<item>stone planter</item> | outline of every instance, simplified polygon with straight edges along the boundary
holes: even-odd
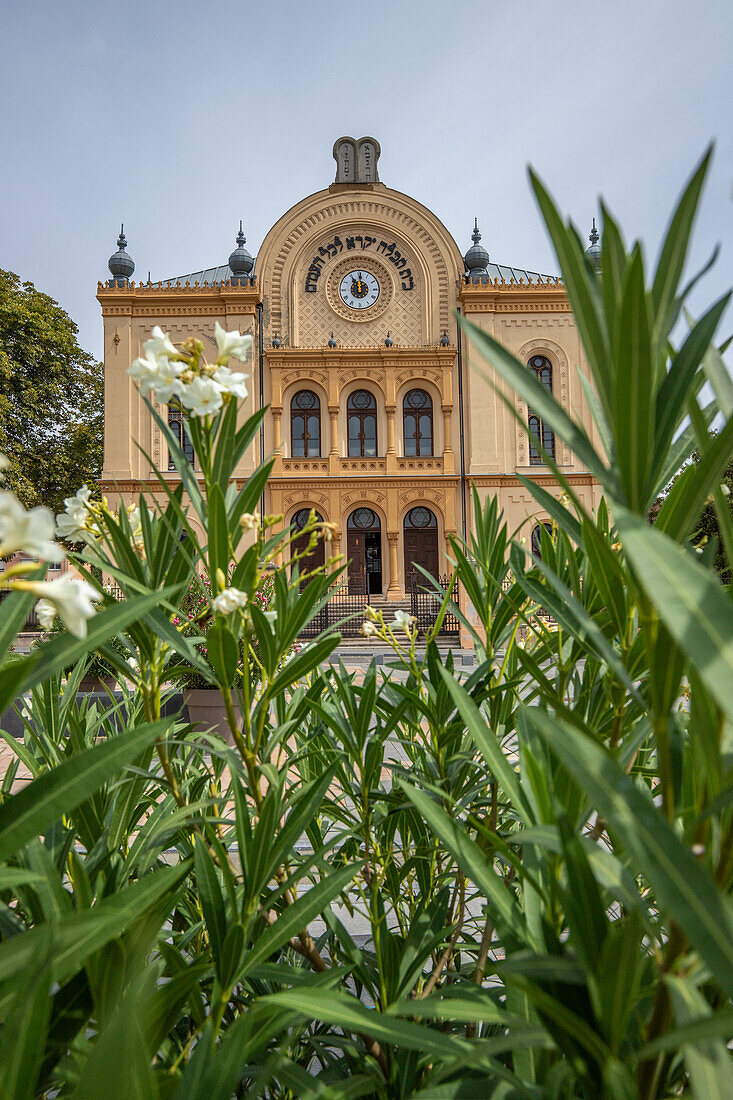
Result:
[[[200,732],[214,731],[230,745],[234,743],[227,719],[224,699],[220,691],[216,688],[207,688],[203,689],[188,689],[184,691],[183,696],[184,702],[187,707],[191,724],[197,727]],[[240,709],[234,702],[234,711],[237,721],[241,720]]]
[[[80,682],[78,691],[81,693],[88,694],[104,694],[115,689],[117,682],[116,678],[112,676],[101,677],[93,676],[84,676]]]

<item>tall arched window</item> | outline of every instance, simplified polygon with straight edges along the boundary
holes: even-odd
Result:
[[[192,464],[194,460],[194,453],[192,444],[185,427],[185,416],[182,409],[178,406],[172,405],[168,405],[168,424],[182,449],[187,460]],[[168,468],[169,471],[175,471],[176,467],[175,460],[169,451]]]
[[[413,389],[406,394],[403,401],[404,456],[431,456],[433,452],[433,428],[432,401],[428,393],[421,389]]]
[[[320,401],[317,395],[309,390],[303,390],[296,393],[291,401],[291,457],[320,457]]]
[[[543,527],[550,536],[552,535],[552,527],[551,523],[547,521],[543,521],[542,523],[536,524],[532,530],[531,539],[531,550],[532,556],[541,560],[542,556],[541,550],[542,546],[542,529]]]
[[[377,410],[376,401],[373,394],[365,390],[356,390],[349,397],[347,403],[348,438],[348,456],[357,456],[372,457],[377,455]]]
[[[539,465],[544,463],[540,447],[551,457],[555,458],[555,449],[554,432],[546,426],[539,416],[530,409],[528,413],[530,464]],[[552,366],[547,358],[541,355],[531,356],[528,365],[548,391],[552,394]]]

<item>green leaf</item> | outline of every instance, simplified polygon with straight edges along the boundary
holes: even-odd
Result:
[[[711,695],[728,715],[733,719],[733,604],[713,574],[667,536],[651,528],[646,522],[619,508],[617,520],[626,553],[633,566],[640,583],[652,602],[659,616],[680,649],[695,666]]]
[[[331,990],[316,990],[304,991],[292,989],[262,998],[267,1003],[288,1008],[309,1019],[318,1019],[342,1028],[348,1032],[367,1035],[378,1042],[420,1052],[437,1057],[460,1055],[472,1050],[472,1044],[464,1039],[390,1016],[386,1016],[376,1010],[367,1008],[356,998]]]
[[[611,381],[607,376],[610,353],[609,339],[603,312],[602,301],[597,278],[589,268],[577,235],[566,228],[551,197],[535,173],[530,169],[530,181],[560,264],[563,280],[582,341],[604,409],[607,421],[611,424],[614,419],[613,396],[611,390]],[[533,403],[533,409],[541,415]],[[582,454],[575,452],[587,462]]]
[[[658,327],[658,335],[664,338],[674,313],[676,293],[686,260],[691,231],[712,152],[711,146],[704,155],[685,188],[670,222],[659,257],[652,290],[652,299]]]
[[[222,963],[222,950],[227,929],[225,905],[214,863],[201,836],[196,835],[194,852],[194,864],[199,897],[213,957],[218,973]]]
[[[215,622],[208,632],[206,638],[207,657],[218,678],[221,685],[230,686],[234,683],[239,655],[239,649],[237,640],[232,632],[225,623]]]
[[[322,913],[323,909],[348,886],[358,872],[361,864],[356,863],[332,872],[315,886],[311,888],[283,911],[245,954],[242,967],[238,976],[239,980],[279,949],[291,938],[307,926],[309,922]]]
[[[123,1097],[127,1100],[158,1100],[159,1092],[145,1040],[138,1017],[140,1005],[134,991],[128,991],[115,1015],[97,1038],[82,1069],[80,1083],[71,1095],[71,1100],[99,1100],[103,1097]]]
[[[683,416],[695,375],[709,347],[720,319],[730,299],[730,293],[721,299],[696,323],[672,361],[668,372],[660,388],[656,402],[656,424],[655,441],[656,455],[655,470],[660,469],[667,454],[672,437]]]
[[[56,923],[54,939],[53,977],[61,986],[81,969],[90,955],[118,936],[145,911],[169,891],[173,891],[190,870],[190,860],[179,865],[154,872],[96,904],[92,909],[74,912]],[[45,933],[43,924],[0,945],[0,984],[5,986],[0,995],[0,1013],[6,1010],[14,996],[12,979],[29,968],[38,942]]]
[[[45,1050],[48,1026],[52,1004],[51,987],[51,962],[53,950],[52,926],[41,925],[41,933],[38,937],[26,971],[14,983],[14,1008],[4,1023],[0,1043],[0,1095],[5,1100],[33,1100],[36,1096],[36,1084]]]
[[[208,498],[208,516],[207,520],[209,573],[213,583],[218,569],[227,575],[230,560],[229,545],[229,531],[226,504],[221,488],[216,484],[209,487]],[[214,596],[218,593],[218,581],[217,586]]]
[[[0,658],[6,653],[24,626],[36,598],[34,594],[20,591],[12,592],[8,595],[3,593],[4,597],[0,606],[2,610],[0,617]]]
[[[493,869],[492,863],[478,845],[467,836],[465,824],[453,819],[426,793],[400,780],[399,785],[404,794],[417,809],[421,817],[435,835],[445,846],[468,877],[481,890],[501,922],[503,931],[510,933],[527,943],[528,935],[523,915],[512,892],[501,877]]]
[[[610,754],[587,736],[558,718],[549,716],[536,708],[523,708],[527,722],[535,728],[589,797],[591,803],[607,821],[628,852],[635,873],[644,875],[654,889],[660,910],[676,922],[708,965],[716,981],[729,996],[733,995],[733,919],[729,908],[712,879],[658,811],[648,793],[640,788],[619,766]]]
[[[171,719],[162,719],[156,722],[139,727],[79,753],[43,774],[10,798],[0,808],[0,860],[6,859],[33,838],[43,833],[58,821],[61,816],[70,812],[87,799],[108,780],[143,753],[146,748],[169,728]]]
[[[651,321],[644,282],[644,272],[641,248],[637,245],[634,250],[623,291],[614,358],[614,436],[615,454],[625,501],[632,510],[638,512],[646,508],[649,502],[649,482],[654,452],[654,420],[656,384],[652,354]]]
[[[467,729],[485,760],[498,783],[526,824],[533,823],[533,815],[519,784],[519,777],[507,759],[497,737],[464,687],[454,677],[450,672],[441,665],[438,670],[459,714],[466,724]]]
[[[728,1100],[733,1094],[733,1067],[724,1037],[684,1042],[682,1048],[695,1096],[704,1097],[708,1100]],[[710,1018],[712,1014],[710,1007],[703,995],[688,980],[668,974],[665,978],[677,1023],[682,1027]]]

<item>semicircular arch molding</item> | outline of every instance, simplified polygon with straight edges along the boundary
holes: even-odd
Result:
[[[257,259],[257,272],[268,309],[267,325],[273,332],[277,331],[293,346],[303,346],[298,315],[305,299],[320,298],[322,305],[326,298],[322,287],[330,264],[339,264],[346,253],[341,251],[325,264],[317,295],[306,294],[302,285],[305,272],[301,270],[305,256],[327,239],[332,239],[357,226],[371,226],[381,234],[390,233],[393,239],[403,243],[406,255],[417,265],[415,288],[401,295],[414,294],[422,310],[420,343],[437,342],[443,328],[449,328],[456,282],[463,269],[462,257],[454,240],[436,216],[413,198],[380,186],[376,191],[351,190],[348,194],[321,191],[299,202],[279,220],[266,236]],[[373,346],[378,343],[367,322],[361,327],[348,322],[348,344],[352,346]],[[368,255],[389,269],[388,261],[380,259],[377,242],[372,253],[355,251],[353,256]],[[383,340],[389,315],[389,310],[375,321]],[[312,346],[321,346],[323,333],[311,325]],[[340,318],[326,305],[328,318],[334,333]]]

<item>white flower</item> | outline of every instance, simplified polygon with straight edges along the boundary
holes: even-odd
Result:
[[[159,357],[168,358],[179,354],[169,337],[157,324],[152,330],[152,337],[143,343],[143,347],[147,356],[151,359]]]
[[[215,328],[215,336],[220,360],[225,360],[231,357],[243,361],[247,360],[248,351],[252,341],[252,335],[243,335],[237,330],[228,333],[216,321]]]
[[[269,611],[264,611],[263,614],[264,616],[271,625],[274,625],[277,619],[277,613],[274,609]]]
[[[77,492],[74,497],[64,498],[65,512],[56,517],[56,533],[57,537],[73,542],[92,542],[99,536],[99,529],[90,512],[90,499],[91,491],[85,484]]]
[[[378,634],[378,628],[375,623],[366,619],[362,625],[361,632],[363,636],[370,637]]]
[[[180,396],[181,404],[195,416],[205,416],[217,412],[223,406],[222,388],[212,379],[195,376],[191,382],[184,387]]]
[[[146,356],[134,360],[129,367],[127,372],[139,386],[140,392],[144,397],[155,388],[160,379],[158,358],[154,355],[146,352]]]
[[[27,511],[11,492],[0,492],[0,556],[8,556],[19,551],[48,560],[57,560],[64,557],[64,551],[54,541],[54,517],[50,510],[40,505]]]
[[[724,497],[730,497],[731,491],[728,485],[723,482],[720,486],[721,491]],[[2,460],[0,455],[0,462]]]
[[[52,581],[28,581],[22,586],[40,597],[37,607],[40,622],[45,629],[49,629],[56,615],[60,616],[69,632],[79,639],[87,636],[87,620],[96,613],[92,602],[101,600],[101,595],[85,580],[68,574]]]
[[[10,464],[9,459],[4,455],[0,453],[0,480],[4,480],[4,475],[2,471],[8,468]]]
[[[231,587],[225,589],[214,598],[211,605],[214,610],[222,614],[228,614],[239,608],[245,608],[248,601],[247,595],[235,587]]]
[[[227,366],[218,366],[212,376],[215,382],[222,387],[223,391],[243,400],[247,398],[248,392],[244,381],[250,376],[240,372],[232,372]]]
[[[254,530],[258,528],[260,524],[260,514],[256,512],[254,513],[244,513],[240,518],[240,526],[245,530]]]
[[[162,404],[168,404],[173,396],[181,397],[184,391],[184,387],[179,377],[184,368],[184,364],[162,357],[158,361],[158,368],[157,375],[151,388],[155,391],[156,400]]]
[[[404,611],[398,610],[395,614],[393,622],[393,629],[404,631],[408,636],[412,634],[412,626],[415,621],[415,617]]]

